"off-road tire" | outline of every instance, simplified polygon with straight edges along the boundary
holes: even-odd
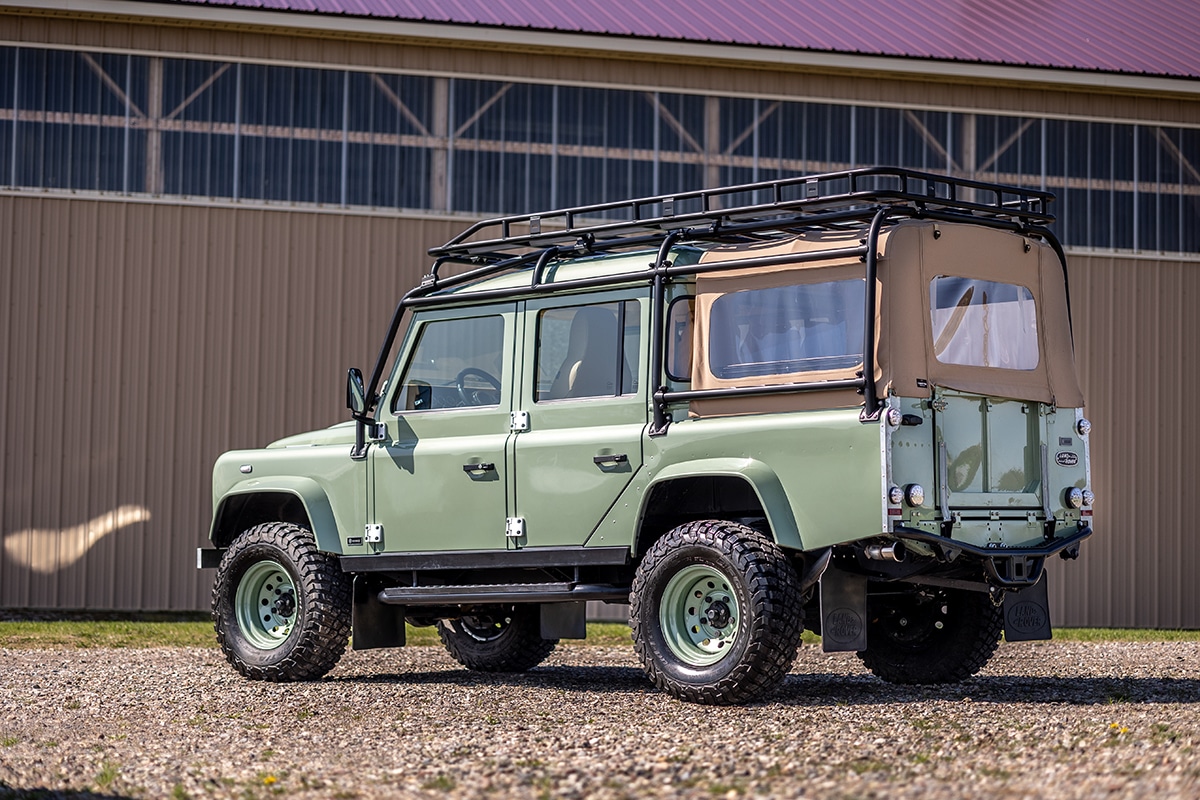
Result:
[[[536,605],[516,605],[479,611],[470,616],[451,621],[438,621],[437,628],[440,639],[452,657],[466,668],[474,671],[506,673],[524,672],[542,663],[555,648],[559,640],[540,638],[540,608]]]
[[[237,537],[223,555],[213,587],[212,608],[217,639],[230,665],[249,679],[279,682],[311,680],[322,676],[335,666],[345,650],[351,629],[351,584],[335,558],[319,551],[311,530],[294,524],[271,521],[248,529]],[[249,595],[261,596],[259,602],[269,606],[268,594],[293,597],[282,610],[291,610],[290,624],[273,633],[268,626],[258,630],[246,619]],[[242,604],[243,618],[239,622],[239,598]]]
[[[994,605],[988,593],[949,589],[915,591],[906,597],[868,598],[867,650],[858,652],[858,656],[873,674],[891,683],[911,685],[929,685],[960,682],[977,673],[991,658],[998,646],[1003,626],[1003,610]]]
[[[637,569],[631,592],[630,621],[635,650],[652,683],[682,700],[711,705],[740,704],[762,699],[776,690],[792,666],[803,628],[803,612],[798,578],[791,562],[772,540],[752,528],[726,521],[711,520],[688,523],[670,531],[650,547]],[[726,607],[713,624],[702,605],[714,610],[724,600]],[[700,594],[700,599],[694,607],[689,600]],[[706,630],[714,636],[703,640]],[[725,619],[736,611],[736,618]]]

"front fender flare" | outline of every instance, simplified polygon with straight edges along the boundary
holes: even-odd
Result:
[[[209,540],[216,541],[220,531],[234,522],[224,518],[231,506],[231,499],[255,495],[274,494],[288,494],[297,498],[302,505],[317,543],[318,549],[325,552],[340,553],[342,548],[340,535],[330,501],[324,489],[313,479],[299,476],[277,476],[269,478],[249,480],[238,483],[229,488],[220,499],[214,511]]]
[[[659,471],[647,486],[638,515],[639,524],[645,517],[649,500],[656,486],[675,479],[718,476],[738,478],[748,483],[756,495],[763,509],[774,540],[780,547],[797,550],[803,550],[801,533],[785,490],[778,476],[770,466],[760,460],[749,458],[710,458],[683,462],[670,465]]]

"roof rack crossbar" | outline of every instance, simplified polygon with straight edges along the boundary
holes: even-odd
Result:
[[[785,222],[788,216],[815,210],[874,205],[908,206],[920,210],[950,210],[986,218],[1009,220],[1023,226],[1049,224],[1055,218],[1048,208],[1055,196],[1049,192],[895,167],[873,167],[650,197],[567,208],[554,211],[498,217],[476,223],[440,247],[429,249],[432,257],[500,259],[503,252],[518,248],[539,248],[574,242],[586,235],[618,235],[638,231],[675,229],[703,221],[720,222],[764,217]]]

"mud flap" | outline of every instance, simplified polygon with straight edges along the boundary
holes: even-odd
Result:
[[[867,577],[840,571],[832,566],[820,577],[820,600],[822,647],[824,652],[866,651],[867,645],[866,621],[867,617]]]
[[[1018,592],[1006,591],[1003,603],[1003,611],[1005,630],[1005,640],[1009,642],[1043,640],[1052,639],[1052,631],[1048,600],[1047,577],[1044,573],[1038,583],[1031,587],[1023,589]]]
[[[361,650],[404,646],[406,642],[405,615],[406,610],[403,606],[384,604],[379,601],[377,590],[362,580],[362,576],[355,575],[353,587],[352,620],[352,634],[351,645],[353,650]]]
[[[586,639],[586,603],[582,601],[574,602],[546,603],[540,604],[540,636],[544,639]]]

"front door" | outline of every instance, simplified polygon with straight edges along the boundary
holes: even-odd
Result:
[[[372,448],[373,487],[372,519],[383,526],[383,539],[376,552],[483,549],[503,547],[509,482],[506,448],[509,439],[515,315],[512,305],[418,315],[387,397],[387,436],[384,444]]]
[[[642,438],[647,422],[647,401],[642,376],[646,349],[641,335],[648,327],[643,317],[648,306],[643,292],[631,291],[599,298],[575,297],[566,306],[563,299],[529,301],[525,307],[523,378],[517,407],[529,414],[528,430],[514,434],[516,515],[524,520],[525,535],[516,544],[528,547],[585,544],[642,464]]]

